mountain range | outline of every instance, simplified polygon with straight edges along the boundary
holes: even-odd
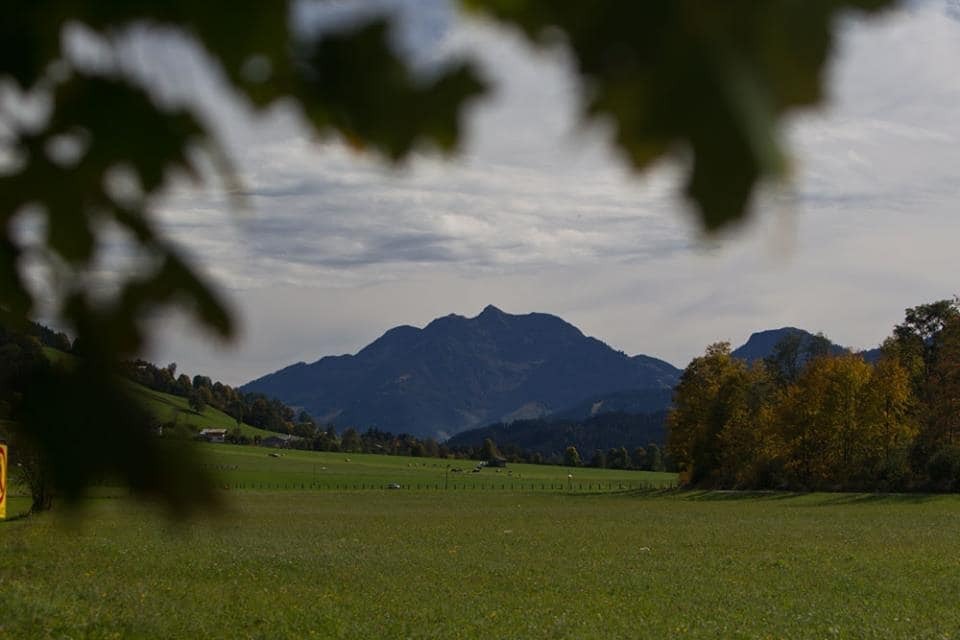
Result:
[[[682,371],[668,362],[645,355],[630,356],[586,335],[559,317],[542,313],[512,315],[490,305],[473,319],[453,314],[432,320],[426,327],[398,326],[389,331],[354,355],[328,356],[311,363],[300,362],[245,384],[241,390],[264,393],[308,412],[322,422],[444,439],[464,431],[494,423],[539,419],[585,420],[602,413],[652,414],[666,409]],[[790,327],[753,334],[734,354],[747,360],[765,357],[782,337],[790,333],[812,334]]]
[[[410,326],[394,327],[355,355],[326,357],[310,364],[300,362],[246,384],[242,390],[269,394],[292,406],[302,407],[319,420],[423,436],[445,437],[467,429],[497,421],[536,418],[573,406],[589,398],[619,391],[642,389],[668,393],[678,380],[681,370],[662,360],[644,355],[630,356],[615,350],[558,317],[541,313],[510,315],[491,305],[473,319],[453,314],[436,319],[421,329]]]

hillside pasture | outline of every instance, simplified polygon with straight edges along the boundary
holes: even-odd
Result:
[[[205,407],[203,411],[199,413],[190,408],[189,401],[185,398],[156,391],[135,383],[129,383],[135,395],[158,421],[165,423],[176,423],[190,426],[197,430],[210,428],[215,429],[221,428],[231,430],[238,426],[234,418],[214,407],[210,406]],[[242,433],[251,438],[258,436],[265,438],[277,435],[273,432],[255,427],[242,422],[239,426]]]

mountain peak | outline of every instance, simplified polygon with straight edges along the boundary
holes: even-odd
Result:
[[[780,338],[786,335],[795,334],[803,334],[812,335],[808,331],[792,326],[780,327],[782,328],[762,330],[751,333],[749,340],[761,339],[767,336],[772,336]]]
[[[813,334],[795,327],[780,327],[782,328],[752,332],[746,343],[731,352],[733,356],[751,362],[764,359],[772,353],[779,342],[787,336],[799,334],[804,339],[812,338]]]
[[[501,316],[508,315],[500,309],[495,306],[491,304],[488,304],[477,317],[479,318],[486,317],[497,317]]]
[[[780,341],[789,336],[799,336],[802,345],[809,345],[816,337],[813,333],[796,327],[787,327],[754,332],[744,344],[732,351],[732,355],[752,363],[758,360],[762,360],[772,354]],[[830,353],[835,354],[846,353],[850,350],[831,342],[828,348]]]

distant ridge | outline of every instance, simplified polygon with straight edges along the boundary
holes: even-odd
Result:
[[[815,338],[814,334],[808,331],[794,327],[783,327],[783,328],[760,331],[753,333],[745,343],[730,353],[734,356],[751,363],[757,360],[762,360],[772,354],[776,345],[785,338],[792,335],[800,335],[804,347]],[[880,348],[859,352],[864,359],[869,362],[874,362],[880,358]],[[829,352],[833,355],[855,352],[849,348],[830,342]]]
[[[679,379],[680,370],[663,360],[643,355],[629,356],[584,333],[559,317],[539,312],[513,316],[490,304],[474,319],[452,314],[437,318],[421,329],[410,326],[395,327],[354,355],[325,357],[310,364],[300,362],[246,384],[242,389],[270,394],[289,405],[304,408],[319,420],[332,421],[339,426],[355,426],[423,436],[445,437],[473,427],[508,419],[531,418],[572,407],[591,398],[622,391],[658,390],[666,396]]]
[[[245,384],[241,390],[265,393],[293,407],[305,409],[317,419],[342,427],[353,426],[441,439],[481,426],[527,420],[586,421],[605,413],[651,415],[669,409],[673,389],[682,371],[665,361],[645,355],[627,356],[556,316],[544,313],[509,314],[490,304],[474,318],[451,314],[437,318],[422,328],[406,325],[394,327],[354,355],[327,356],[311,363],[300,362]],[[745,343],[731,353],[751,363],[771,355],[777,342],[790,335],[798,335],[806,342],[816,336],[795,326],[754,332]],[[871,363],[880,357],[879,348],[860,353]],[[831,342],[830,351],[836,355],[850,350]]]
[[[567,446],[574,445],[580,454],[588,456],[596,450],[606,451],[611,448],[625,447],[631,452],[637,447],[645,447],[652,443],[662,446],[665,442],[665,426],[666,410],[650,413],[637,414],[618,412],[603,412],[584,419],[557,419],[521,420],[509,424],[499,423],[462,432],[451,438],[447,443],[452,446],[467,446],[480,447],[486,438],[491,438],[498,446],[539,453],[545,457],[560,457]]]

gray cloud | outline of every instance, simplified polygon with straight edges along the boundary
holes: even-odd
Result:
[[[960,57],[960,29],[952,19],[957,3],[910,2],[884,19],[847,24],[830,81],[832,100],[827,108],[795,117],[785,135],[796,152],[794,178],[758,197],[752,222],[732,235],[702,239],[678,195],[678,170],[667,164],[639,177],[627,170],[609,146],[609,132],[601,123],[584,127],[577,122],[577,88],[562,51],[538,51],[492,25],[456,19],[443,2],[430,3],[422,25],[411,2],[379,2],[377,7],[405,13],[411,51],[425,68],[451,53],[476,55],[498,86],[496,98],[479,105],[470,116],[464,151],[450,162],[421,153],[399,169],[350,151],[336,140],[315,140],[306,134],[294,110],[283,107],[257,118],[214,88],[202,97],[242,172],[251,211],[232,213],[230,201],[215,190],[178,189],[159,206],[164,226],[206,271],[228,288],[243,317],[246,332],[234,351],[213,350],[176,320],[165,322],[155,356],[238,383],[297,360],[355,351],[393,325],[425,323],[450,311],[471,316],[491,302],[510,312],[548,311],[562,316],[619,349],[662,356],[681,366],[716,339],[742,343],[753,330],[789,324],[823,331],[839,342],[863,348],[877,344],[908,306],[954,294],[959,260],[952,245],[960,233],[956,214],[960,87],[952,62]]]

